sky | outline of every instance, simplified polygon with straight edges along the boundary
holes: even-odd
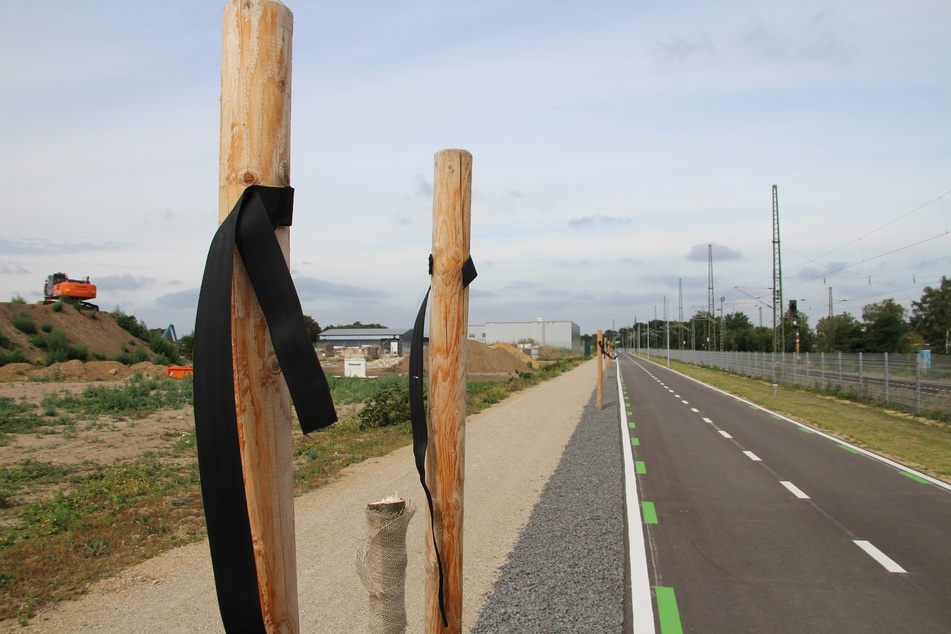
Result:
[[[290,266],[304,312],[324,327],[357,321],[410,328],[428,284],[434,155],[444,148],[463,148],[473,154],[471,252],[480,276],[470,286],[469,323],[570,319],[587,334],[657,318],[685,318],[708,307],[709,249],[712,244],[715,310],[746,313],[754,324],[772,325],[773,247],[773,184],[778,187],[783,292],[814,324],[832,309],[859,317],[865,305],[892,298],[907,308],[951,269],[951,3],[941,0],[655,2],[495,0],[461,3],[416,0],[324,2],[287,0],[294,15],[290,184],[296,188]],[[169,0],[158,6],[124,0],[0,0],[0,185],[4,198],[0,236],[0,300],[40,301],[45,276],[59,271],[97,283],[101,310],[119,308],[158,329],[174,324],[179,335],[192,332],[205,258],[217,225],[222,12],[225,2]]]

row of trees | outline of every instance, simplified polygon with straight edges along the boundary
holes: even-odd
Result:
[[[810,327],[808,317],[800,312],[795,318],[787,312],[783,317],[784,347],[785,352],[796,352],[796,333],[799,332],[799,351],[830,352],[912,353],[928,347],[936,354],[951,354],[951,279],[943,276],[938,287],[925,287],[920,301],[913,301],[911,313],[892,299],[867,305],[862,310],[861,320],[848,313],[820,318],[814,329]],[[678,349],[768,352],[774,350],[774,333],[772,327],[754,326],[745,314],[737,312],[719,317],[702,310],[685,322],[670,322],[670,348]],[[667,323],[662,320],[653,320],[647,323],[623,327],[618,331],[608,331],[605,335],[621,341],[626,346],[665,348],[667,344]]]

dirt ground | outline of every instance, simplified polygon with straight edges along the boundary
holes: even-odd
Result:
[[[565,374],[522,392],[467,420],[466,442],[465,601],[463,612],[463,632],[470,630],[478,613],[569,440],[594,389],[593,365],[589,362]],[[366,503],[397,492],[417,508],[424,504],[410,446],[347,468],[342,478],[296,499],[299,594],[302,632],[348,633],[366,631],[368,595],[356,572],[355,557],[364,540]],[[55,633],[96,633],[191,634],[197,632],[222,633],[207,545],[205,541],[175,549],[91,586],[83,597],[39,611],[25,628],[13,622],[0,624],[0,632]],[[407,632],[423,631],[425,512],[418,509],[407,535],[408,563],[406,581]]]

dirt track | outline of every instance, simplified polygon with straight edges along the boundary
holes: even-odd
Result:
[[[558,462],[596,385],[594,362],[588,362],[561,376],[513,396],[467,421],[466,456],[464,600],[464,630],[469,631],[507,556]],[[297,499],[298,575],[302,632],[366,632],[366,593],[357,577],[354,559],[365,531],[363,511],[365,504],[396,492],[410,500],[420,510],[410,524],[408,537],[407,608],[410,632],[422,631],[423,543],[425,512],[419,507],[423,499],[409,446],[380,459],[374,459],[349,468],[340,480]],[[6,631],[33,633],[163,633],[221,632],[206,541],[177,549],[124,572],[117,578],[95,584],[83,598],[37,614],[27,628],[8,623]]]

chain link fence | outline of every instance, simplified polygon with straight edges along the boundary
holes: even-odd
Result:
[[[800,386],[886,404],[893,407],[916,413],[931,412],[946,416],[951,413],[951,357],[919,354],[822,353],[721,352],[682,350],[669,350],[669,359],[719,369],[781,385]],[[640,349],[639,354],[666,361],[668,354],[667,349]]]

